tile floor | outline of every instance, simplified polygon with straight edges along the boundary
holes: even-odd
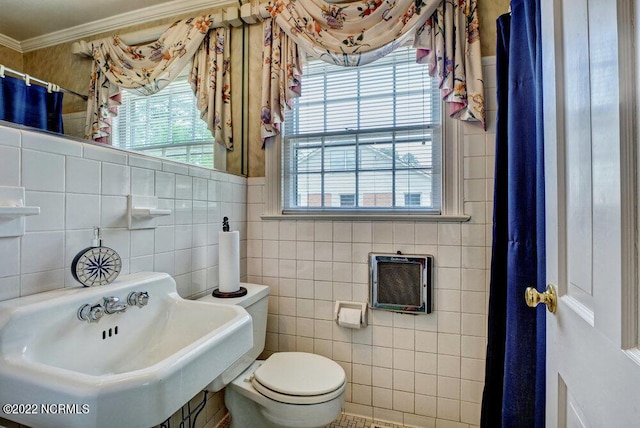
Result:
[[[370,428],[374,427],[397,428],[401,428],[401,426],[390,423],[376,421],[375,424],[372,420],[361,417],[354,416],[345,414],[342,414],[340,418],[337,419],[332,423],[325,428]]]
[[[324,428],[370,428],[374,427],[395,428],[401,428],[401,426],[390,423],[382,422],[375,422],[369,419],[346,414],[342,414],[339,418]],[[230,417],[228,414],[222,422],[216,428],[230,428]]]

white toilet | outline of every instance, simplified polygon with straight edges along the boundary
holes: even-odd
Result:
[[[341,366],[328,358],[314,354],[299,352],[277,352],[262,362],[256,360],[264,348],[265,341],[269,290],[269,286],[241,283],[248,291],[247,295],[241,297],[224,299],[206,296],[198,300],[220,303],[242,305],[252,317],[254,342],[253,348],[205,388],[210,391],[218,391],[225,387],[225,404],[231,415],[231,428],[267,428],[284,427],[311,428],[322,427],[329,424],[339,416],[343,407],[346,384],[346,375]]]

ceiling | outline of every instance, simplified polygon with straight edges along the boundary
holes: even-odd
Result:
[[[45,0],[0,0],[0,43],[9,47],[23,52],[96,34],[118,28],[198,10],[208,9],[227,2],[213,0]]]

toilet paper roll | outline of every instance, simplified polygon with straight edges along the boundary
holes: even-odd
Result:
[[[218,262],[219,270],[219,291],[224,292],[235,292],[239,290],[240,286],[240,258],[239,231],[231,231],[229,232],[219,232],[219,258]]]
[[[338,325],[342,327],[358,329],[362,328],[361,327],[361,323],[362,311],[358,309],[346,308],[340,308],[338,316]]]

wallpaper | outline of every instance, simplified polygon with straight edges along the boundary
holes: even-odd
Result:
[[[13,49],[6,47],[0,44],[0,64],[4,65],[7,67],[21,71],[24,69],[23,59],[21,54]]]
[[[496,48],[496,19],[501,15],[508,12],[510,1],[508,0],[477,0],[479,10],[478,14],[479,14],[481,37],[481,48],[482,56],[494,56]]]

